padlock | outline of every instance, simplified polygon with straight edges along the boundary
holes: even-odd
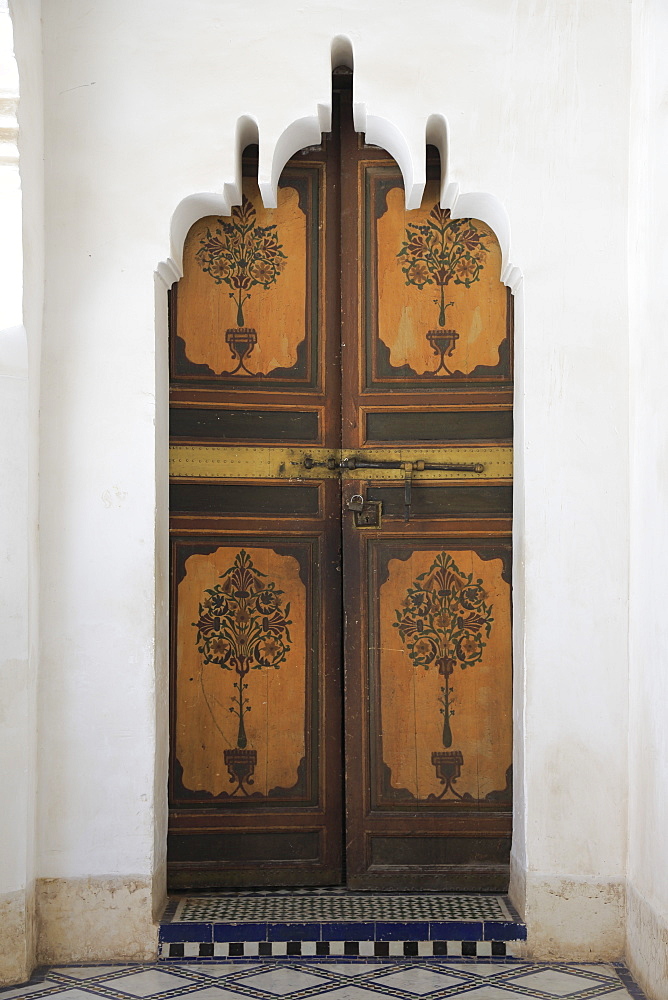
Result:
[[[347,508],[352,511],[357,512],[361,512],[364,507],[364,499],[362,495],[356,494],[351,497],[347,502]]]

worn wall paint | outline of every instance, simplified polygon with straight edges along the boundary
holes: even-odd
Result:
[[[38,879],[36,886],[37,938],[37,960],[41,964],[112,961],[150,961],[156,957],[158,930],[151,917],[152,878],[146,876],[134,878],[125,875],[116,878]]]

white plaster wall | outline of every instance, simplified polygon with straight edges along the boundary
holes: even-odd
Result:
[[[28,658],[27,635],[28,592],[26,499],[27,495],[27,359],[25,331],[22,325],[22,275],[21,196],[18,162],[16,107],[18,100],[18,73],[14,57],[12,27],[7,8],[0,4],[0,108],[6,139],[0,145],[0,215],[3,221],[0,234],[0,458],[3,474],[0,478],[0,527],[2,532],[0,546],[0,655],[2,659],[0,689],[3,693],[2,758],[0,774],[9,777],[10,799],[17,801],[24,822],[17,825],[9,810],[0,814],[0,840],[10,848],[0,853],[0,890],[14,890],[25,885],[26,862],[24,843],[26,834],[27,802],[31,790],[25,739],[35,720],[28,717]],[[23,767],[16,768],[13,756],[17,739],[23,747]]]
[[[21,16],[16,45],[7,0],[0,0],[0,470],[0,778],[0,898],[0,984],[20,981],[28,976],[34,963],[34,811],[36,784],[35,734],[36,722],[36,662],[34,638],[37,620],[34,582],[36,562],[36,422],[30,414],[33,389],[27,377],[39,368],[33,363],[40,334],[35,312],[23,304],[33,294],[41,304],[39,171],[29,165],[41,141],[39,131],[41,86],[33,86],[41,76],[38,9]],[[36,60],[32,81],[24,79],[25,57],[28,53]],[[37,268],[29,261],[32,237],[37,236]],[[25,207],[30,196],[36,196],[36,205]],[[21,101],[19,106],[19,68],[21,72]],[[26,166],[22,160],[26,148],[29,153]],[[33,121],[24,130],[25,117]],[[30,221],[24,227],[23,210]]]
[[[668,7],[660,0],[643,0],[635,5],[633,29],[633,62],[630,242],[629,246],[631,374],[631,538],[630,645],[629,838],[628,955],[632,969],[651,997],[668,999],[668,669],[668,625],[665,570],[668,559],[668,404],[665,375],[668,364],[668,303],[666,297],[668,206],[665,181],[668,176],[668,68],[664,54],[668,45]]]
[[[244,114],[257,119],[265,190],[270,194],[275,144],[290,153],[286,126],[305,118],[299,140],[328,116],[331,39],[342,34],[351,40],[355,58],[355,102],[370,124],[393,121],[398,152],[418,178],[428,116],[444,114],[450,134],[448,181],[464,192],[488,192],[504,205],[513,228],[506,261],[523,270],[523,316],[518,316],[518,502],[517,619],[518,799],[514,856],[516,885],[524,885],[533,953],[619,957],[622,947],[626,796],[626,628],[628,513],[626,226],[630,5],[624,0],[427,0],[417,7],[398,0],[323,2],[132,0],[50,0],[44,7],[46,187],[46,279],[41,442],[41,634],[39,874],[67,894],[79,879],[134,878],[142,884],[161,868],[165,812],[165,635],[153,627],[164,623],[164,536],[154,545],[154,523],[164,524],[165,421],[163,343],[156,352],[154,269],[169,256],[178,259],[178,241],[195,209],[184,198],[210,192],[198,205],[226,204],[235,183],[237,119]],[[164,337],[164,311],[159,310],[158,337]]]

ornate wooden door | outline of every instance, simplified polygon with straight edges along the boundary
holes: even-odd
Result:
[[[282,173],[277,210],[263,209],[251,159],[246,161],[243,202],[228,219],[204,218],[191,229],[184,249],[184,276],[171,295],[171,457],[172,657],[169,871],[172,887],[347,883],[359,887],[501,889],[507,887],[511,813],[510,519],[511,515],[512,302],[500,279],[500,251],[491,230],[476,220],[452,220],[438,205],[437,161],[420,210],[405,212],[400,171],[392,159],[351,131],[345,91],[341,119],[322,146],[293,158]]]

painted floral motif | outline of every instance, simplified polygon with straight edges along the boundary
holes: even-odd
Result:
[[[226,330],[226,341],[237,364],[232,374],[242,371],[249,375],[254,374],[246,367],[246,361],[257,341],[257,331],[244,325],[244,305],[251,296],[250,288],[260,285],[267,291],[276,281],[284,267],[287,259],[279,242],[276,225],[260,227],[256,223],[256,209],[244,193],[241,205],[233,207],[230,221],[218,219],[219,225],[213,232],[208,227],[195,256],[204,272],[210,274],[217,284],[225,283],[232,290],[229,295],[236,305],[236,327]]]
[[[213,664],[236,674],[230,712],[238,717],[236,748],[225,750],[225,761],[232,781],[237,781],[237,791],[248,794],[243,784],[251,784],[257,751],[246,749],[248,741],[243,718],[252,710],[246,678],[250,671],[265,668],[279,669],[291,648],[289,602],[283,606],[283,592],[255,567],[248,553],[242,549],[236,556],[233,564],[220,577],[221,582],[206,590],[204,599],[199,606],[199,619],[193,624],[197,629],[197,645],[204,665]]]
[[[407,647],[411,662],[428,670],[435,667],[444,680],[440,690],[440,711],[444,718],[442,741],[445,748],[451,747],[453,740],[450,719],[455,714],[452,706],[454,701],[453,675],[456,666],[465,669],[481,661],[493,624],[492,605],[488,605],[482,579],[473,580],[473,574],[463,574],[449,554],[441,552],[426,572],[419,575],[408,589],[401,609],[395,612],[397,620],[393,623]]]
[[[256,209],[244,193],[241,206],[232,207],[231,222],[219,219],[219,226],[213,232],[207,228],[206,236],[201,240],[196,256],[202,269],[213,277],[217,284],[226,283],[232,290],[228,296],[235,301],[237,308],[237,326],[244,327],[243,306],[250,296],[250,288],[260,284],[267,290],[276,281],[284,266],[286,258],[278,241],[276,225],[261,227],[256,225]]]
[[[445,330],[446,310],[455,303],[445,301],[445,287],[451,283],[469,288],[478,280],[490,248],[485,242],[490,235],[477,228],[472,219],[451,219],[449,209],[443,209],[437,203],[432,209],[424,224],[409,223],[405,231],[405,239],[397,255],[408,285],[416,286],[421,290],[427,285],[434,285],[439,291],[439,297],[433,300],[438,309],[438,329],[430,330],[426,336],[435,353],[440,355],[439,366],[433,374],[443,371],[447,374],[453,374],[445,365],[445,357],[452,355],[459,335],[453,330]]]

